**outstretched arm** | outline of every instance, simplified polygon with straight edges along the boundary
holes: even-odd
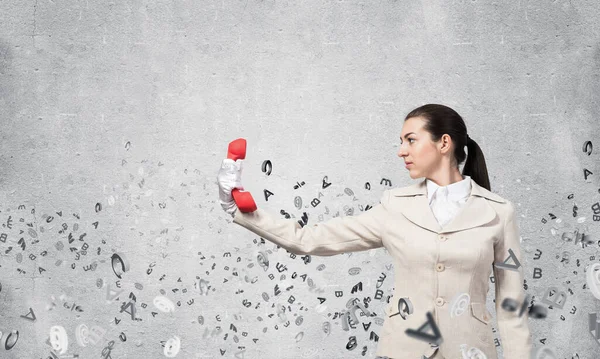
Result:
[[[260,208],[250,213],[244,213],[238,210],[234,215],[233,222],[282,247],[294,254],[307,254],[321,256],[332,256],[340,253],[362,251],[383,246],[382,241],[382,235],[385,221],[388,215],[387,210],[387,205],[389,201],[389,190],[385,190],[379,204],[357,216],[336,217],[325,222],[302,227],[295,219],[282,219],[271,216],[267,211]]]

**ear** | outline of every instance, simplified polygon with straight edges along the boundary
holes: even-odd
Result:
[[[440,150],[444,153],[448,151],[450,151],[450,146],[451,148],[452,141],[451,137],[447,134],[443,134],[440,141]]]

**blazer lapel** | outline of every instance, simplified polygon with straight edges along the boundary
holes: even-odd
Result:
[[[507,202],[501,197],[480,186],[471,178],[471,192],[466,202],[454,218],[445,226],[441,227],[437,221],[429,205],[427,196],[426,179],[418,183],[406,187],[391,189],[391,195],[398,197],[405,197],[398,209],[408,220],[419,226],[427,229],[436,233],[459,231],[483,225],[493,220],[497,214],[493,207],[488,204],[487,200],[492,200],[501,203]]]

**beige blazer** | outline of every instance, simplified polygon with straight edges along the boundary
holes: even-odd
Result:
[[[527,359],[531,357],[531,341],[527,310],[520,318],[517,311],[504,310],[501,305],[504,298],[511,298],[522,304],[525,298],[522,260],[518,227],[514,204],[480,186],[471,179],[471,192],[467,201],[454,218],[443,229],[437,222],[427,200],[426,180],[406,187],[385,190],[379,204],[359,215],[334,218],[324,222],[301,227],[296,219],[275,218],[261,208],[251,213],[236,211],[233,222],[278,245],[293,253],[326,256],[385,247],[392,256],[395,271],[393,299],[385,305],[385,322],[380,332],[376,355],[397,358],[419,359],[432,355],[436,349],[427,341],[408,336],[406,329],[422,330],[425,334],[433,334],[432,328],[426,326],[428,311],[439,330],[442,340],[437,351],[446,359],[462,359],[472,346],[478,349],[489,359],[497,359],[496,347],[490,321],[492,316],[485,307],[492,269],[494,274],[496,318],[505,359]],[[515,264],[509,249],[522,265],[516,270],[497,268],[493,263]],[[469,305],[464,300],[452,309],[453,300],[461,295],[463,299],[469,294]],[[408,310],[407,302],[413,307]]]

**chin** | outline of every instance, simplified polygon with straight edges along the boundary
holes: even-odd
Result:
[[[417,173],[413,173],[412,171],[409,171],[409,177],[410,175],[411,179],[415,179],[423,177],[422,175],[418,175]]]

